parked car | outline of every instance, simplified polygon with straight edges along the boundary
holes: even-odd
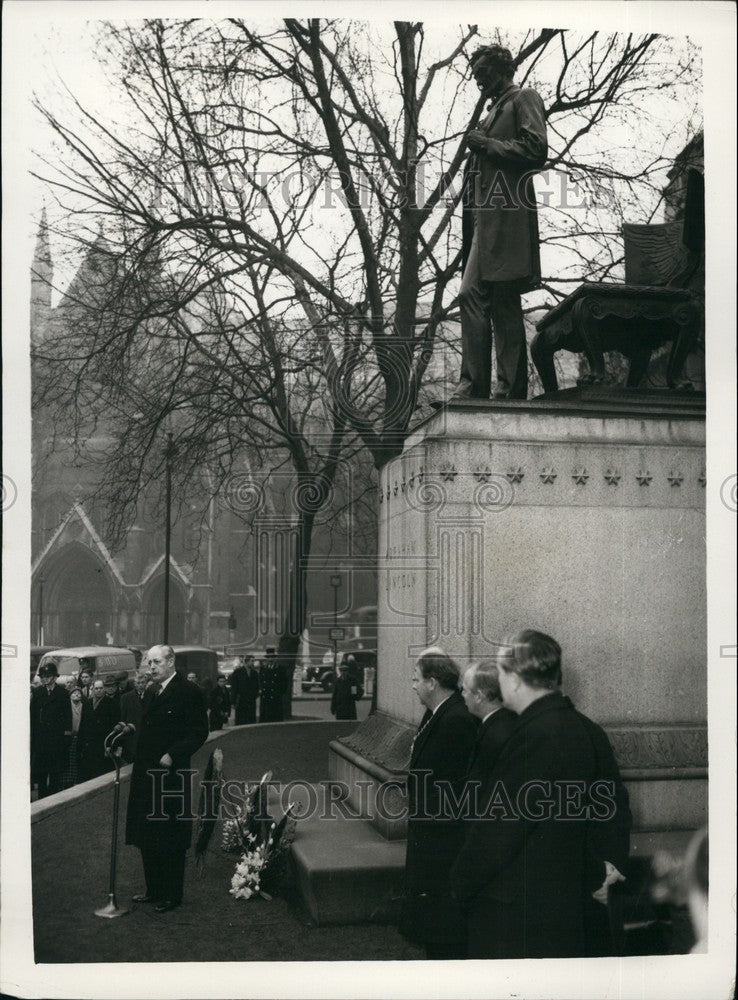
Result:
[[[327,692],[332,692],[335,682],[335,674],[333,668],[333,663],[332,658],[329,662],[308,664],[303,666],[301,686],[303,692],[307,692],[312,690],[317,687]]]
[[[197,676],[198,683],[202,684],[208,679],[215,686],[220,671],[218,655],[216,651],[207,647],[178,645],[172,645],[175,656],[175,666],[178,672],[186,677],[188,673],[194,672]]]

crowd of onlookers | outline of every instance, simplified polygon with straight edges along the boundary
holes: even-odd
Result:
[[[145,654],[132,678],[127,671],[99,676],[82,664],[77,675],[61,679],[54,661],[44,661],[32,681],[31,696],[31,786],[39,799],[114,770],[114,764],[105,747],[105,740],[118,723],[123,722],[131,727],[116,744],[122,764],[133,762],[142,713],[143,695],[151,680]],[[290,686],[288,675],[274,649],[270,648],[260,663],[251,656],[242,656],[229,681],[223,676],[200,679],[195,672],[189,672],[186,678],[201,690],[207,711],[210,731],[222,729],[233,718],[235,725],[280,721],[285,718],[284,702]]]
[[[75,677],[59,681],[56,664],[50,662],[42,665],[32,683],[31,700],[31,783],[39,799],[113,770],[114,764],[105,751],[105,739],[119,722],[132,723],[133,727],[121,742],[121,756],[124,763],[132,762],[141,715],[141,701],[150,677],[145,669],[138,670],[131,679],[125,671],[100,678],[84,669]]]

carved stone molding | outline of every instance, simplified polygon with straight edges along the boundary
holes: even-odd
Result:
[[[707,769],[708,760],[707,727],[699,725],[677,725],[647,726],[605,726],[619,765],[623,771],[634,770],[659,770],[671,768],[681,770]]]
[[[708,761],[707,730],[705,725],[680,725],[604,726],[624,777],[632,779],[698,777],[706,775]],[[373,764],[395,774],[403,774],[407,770],[415,728],[381,713],[376,713],[367,718],[353,733],[337,741]]]
[[[367,718],[350,736],[342,737],[337,741],[373,763],[389,771],[400,774],[406,772],[409,761],[412,740],[415,732],[414,728],[381,713],[376,713]]]

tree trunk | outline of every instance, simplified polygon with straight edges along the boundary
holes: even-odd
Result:
[[[288,609],[278,644],[278,657],[286,676],[286,687],[283,697],[284,719],[292,718],[292,694],[293,680],[300,640],[305,627],[307,612],[307,579],[308,565],[311,548],[315,514],[312,510],[300,509],[293,541],[292,557],[290,564],[290,580]]]

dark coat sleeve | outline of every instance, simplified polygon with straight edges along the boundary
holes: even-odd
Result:
[[[630,833],[632,822],[628,792],[623,782],[607,735],[599,726],[587,719],[587,727],[595,754],[597,771],[596,790],[596,800],[594,799],[595,789],[590,789],[592,819],[588,826],[587,844],[588,862],[588,880],[590,888],[597,889],[603,882],[605,875],[604,861],[609,861],[624,875],[630,852]]]
[[[71,733],[72,727],[72,719],[71,700],[68,692],[64,689],[61,710],[62,722],[64,733]]]

